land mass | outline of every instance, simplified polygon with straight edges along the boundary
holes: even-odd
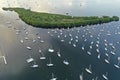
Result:
[[[84,17],[73,16],[65,15],[58,14],[42,13],[36,12],[29,10],[31,9],[17,8],[3,8],[3,10],[7,10],[14,11],[18,13],[20,18],[26,23],[35,27],[42,28],[66,28],[77,27],[90,25],[99,24],[106,23],[114,21],[119,21],[119,17],[115,16],[110,17],[108,16],[104,16],[100,17],[96,16]]]

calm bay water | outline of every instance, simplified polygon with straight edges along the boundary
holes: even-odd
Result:
[[[22,21],[19,19],[18,14],[14,12],[0,10],[0,14],[0,52],[0,56],[5,56],[7,63],[8,64],[5,64],[4,59],[0,57],[0,80],[50,80],[52,77],[52,73],[57,79],[58,80],[82,80],[78,77],[82,74],[83,74],[83,80],[105,80],[103,76],[104,75],[110,80],[119,80],[120,78],[120,68],[115,67],[115,63],[116,65],[120,62],[119,58],[120,54],[119,52],[120,48],[120,22],[113,22],[105,24],[88,26],[84,27],[67,29],[47,29],[35,28],[31,26],[26,24]],[[70,0],[72,1],[64,0],[63,2],[57,1],[49,1],[43,0],[39,1],[40,6],[38,7],[33,5],[38,4],[37,0],[33,0],[29,1],[24,0],[23,2],[19,0],[18,2],[12,1],[1,1],[2,6],[0,7],[7,6],[18,6],[23,7],[30,8],[33,10],[38,11],[67,14],[65,13],[68,12],[70,16],[71,15],[80,16],[89,16],[96,15],[100,16],[104,15],[108,15],[110,16],[115,15],[119,16],[119,10],[120,6],[118,5],[119,1],[120,0],[118,0],[114,3],[110,0],[103,1],[101,0],[88,0],[90,1],[84,0],[80,1],[76,0]],[[29,63],[26,61],[27,59],[32,58],[35,60]],[[46,58],[45,60],[41,60],[40,57],[44,55]],[[92,74],[86,71],[86,69],[90,67],[91,66],[90,70]],[[50,67],[47,64],[51,62],[54,65]],[[65,59],[69,64],[69,66],[62,62],[64,62]],[[36,64],[39,67],[35,68],[31,67]],[[49,49],[54,49],[54,52],[49,52]],[[31,50],[28,50],[27,47],[31,47]],[[60,56],[56,53],[60,52]],[[49,6],[54,5],[51,7]],[[23,40],[23,42],[20,41]]]

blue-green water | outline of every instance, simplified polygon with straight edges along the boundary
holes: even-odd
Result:
[[[120,62],[119,58],[120,54],[119,52],[120,48],[120,22],[113,22],[99,25],[95,25],[77,28],[65,29],[47,29],[35,28],[31,26],[26,24],[20,20],[19,21],[17,13],[13,12],[5,11],[1,11],[0,14],[0,48],[1,52],[0,54],[1,56],[5,56],[7,63],[7,64],[4,63],[4,59],[0,57],[0,80],[50,80],[52,77],[52,73],[57,79],[58,80],[81,80],[79,75],[83,74],[83,80],[106,80],[102,77],[107,73],[106,77],[110,80],[119,80],[120,78],[120,68],[115,67],[115,64],[119,64],[117,63]],[[89,13],[83,12],[84,13],[86,13],[84,15],[98,15],[100,16],[104,14],[104,9],[100,9],[98,13],[96,8],[94,11]],[[83,14],[78,14],[79,13],[82,13],[81,12],[76,9],[80,8],[76,8],[70,9],[65,8],[65,10],[61,10],[60,13],[65,13],[66,9],[72,11],[70,12],[74,14],[72,15],[81,15]],[[107,15],[119,14],[116,8],[114,13],[114,9],[110,14],[106,13]],[[28,64],[26,60],[30,58],[30,57],[34,59],[34,61],[33,61]],[[95,1],[89,1],[86,5],[90,6],[90,4],[94,4],[96,5],[98,3],[92,3]],[[89,73],[85,70],[90,67],[91,64],[91,72],[93,73]],[[42,60],[39,58],[44,55],[47,59]],[[32,68],[31,66],[35,64],[39,66],[36,68]],[[63,62],[64,60],[68,61],[69,65],[64,64]],[[51,62],[54,66],[47,66],[47,64]],[[88,8],[84,8],[84,11],[90,10],[89,6]],[[50,49],[54,49],[54,52],[49,52],[48,50]],[[27,49],[28,46],[31,47],[31,51]],[[109,60],[109,63],[105,62],[105,60]],[[58,14],[57,10],[53,10],[53,12],[57,12]],[[23,43],[19,41],[23,39]],[[60,52],[60,56],[56,53]],[[74,10],[78,11],[79,12],[78,13],[76,12]],[[41,53],[38,51],[41,50]],[[76,3],[78,2],[74,2],[74,4]],[[28,38],[27,40],[24,38]],[[104,3],[107,4],[107,2]],[[105,11],[108,12],[110,11]]]

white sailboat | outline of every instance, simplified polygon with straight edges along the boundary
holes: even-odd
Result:
[[[35,60],[30,56],[31,57],[26,60],[28,64],[29,63],[33,61]]]
[[[3,58],[5,64],[7,64],[7,60],[6,60],[5,56],[0,56],[0,58]]]
[[[30,67],[35,68],[39,67],[40,66],[36,64],[36,62],[34,62],[34,64]]]
[[[42,60],[46,59],[46,58],[42,52],[40,58]]]
[[[92,74],[91,65],[89,65],[89,68],[85,68],[86,72],[90,74]]]
[[[67,60],[63,60],[63,62],[65,65],[69,65],[69,62]]]
[[[29,46],[27,46],[27,49],[29,50],[33,49]]]
[[[37,41],[33,38],[32,42],[35,43]]]
[[[60,48],[58,52],[57,51],[57,56],[60,57],[61,57],[60,50]]]
[[[73,47],[76,47],[76,44],[73,44]]]
[[[92,45],[90,45],[90,49],[92,49]]]
[[[25,40],[28,40],[28,37],[25,37]]]
[[[52,72],[52,78],[49,80],[57,80],[57,79]]]
[[[97,49],[95,50],[99,53],[100,52],[99,49]]]
[[[86,52],[88,53],[86,54],[91,55],[91,52],[89,51]]]
[[[83,74],[84,73],[80,74],[79,78],[81,79],[79,80],[83,80]]]
[[[117,64],[114,64],[115,67],[119,69],[120,68],[120,64],[119,66],[120,62],[119,60]]]
[[[24,42],[21,38],[20,42],[23,43]]]
[[[100,59],[101,55],[102,54],[98,54],[98,59]]]
[[[84,46],[82,46],[82,50],[84,50]]]
[[[41,43],[44,43],[44,40],[40,40]]]
[[[113,55],[117,54],[116,53],[112,51],[110,53]]]
[[[64,40],[62,39],[59,41],[64,42]]]
[[[49,47],[48,52],[52,52],[50,53],[54,52],[54,49],[50,49]]]
[[[107,71],[105,75],[104,73],[102,76],[105,80],[108,80],[107,73],[108,75]]]
[[[108,59],[105,59],[105,61],[107,64],[111,64],[110,63]]]
[[[40,36],[36,37],[39,39],[40,39]]]
[[[54,65],[51,61],[51,57],[50,60],[50,61],[47,65],[48,67],[52,67]]]
[[[7,61],[5,56],[3,56],[4,63],[7,64]]]

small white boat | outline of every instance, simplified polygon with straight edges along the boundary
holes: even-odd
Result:
[[[40,36],[36,37],[39,39],[40,39]]]
[[[97,45],[96,43],[96,47],[99,47],[98,43]]]
[[[120,67],[119,62],[120,64],[120,60],[117,64],[114,64],[115,67],[119,69]]]
[[[117,54],[115,52],[111,51],[111,54],[113,55]]]
[[[20,42],[23,43],[24,42],[21,38]]]
[[[87,54],[91,55],[91,52],[89,51],[87,51]]]
[[[40,59],[43,60],[47,58],[45,56],[41,56]]]
[[[77,42],[78,42],[78,39],[74,40]]]
[[[40,40],[41,43],[44,43],[44,40]]]
[[[71,41],[67,42],[70,44],[71,44]]]
[[[119,69],[120,67],[119,65],[114,64],[115,67]]]
[[[82,50],[84,50],[84,46],[82,46]]]
[[[46,59],[46,58],[42,52],[40,58],[42,60]]]
[[[103,74],[102,77],[106,80],[108,80],[107,76],[107,72],[106,74]]]
[[[51,59],[50,57],[50,62],[46,65],[49,67],[55,66],[54,65],[53,63],[52,65]]]
[[[105,51],[107,51],[107,48],[105,46]]]
[[[54,49],[48,49],[48,52],[52,52],[50,53],[54,52]]]
[[[73,41],[73,38],[69,39],[72,41]]]
[[[4,63],[7,64],[7,61],[5,56],[3,56]]]
[[[29,50],[33,49],[29,46],[27,46],[27,49]]]
[[[95,50],[99,53],[100,52],[99,49],[97,49]]]
[[[118,57],[118,61],[120,61],[120,57]]]
[[[65,60],[62,62],[66,65],[69,65],[69,62],[66,60]]]
[[[76,36],[74,37],[78,39],[78,36]]]
[[[86,40],[88,39],[84,39],[84,42],[88,41]]]
[[[0,58],[3,58],[5,64],[7,64],[7,61],[5,56],[0,56]]]
[[[28,31],[26,31],[25,34],[28,35]]]
[[[35,68],[39,67],[39,65],[37,65],[34,61],[34,64],[30,67]]]
[[[83,80],[83,73],[79,76],[80,80]]]
[[[57,80],[57,79],[52,72],[52,78],[49,80]]]
[[[109,60],[105,59],[105,62],[109,64],[110,64]]]
[[[38,52],[41,53],[42,51],[40,48]]]
[[[63,38],[62,40],[59,41],[64,42]]]
[[[25,37],[25,40],[28,40],[28,37]]]
[[[35,43],[36,41],[34,38],[32,42]]]
[[[99,53],[98,55],[98,59],[100,59],[101,55]]]
[[[58,57],[61,57],[60,50],[57,52]]]
[[[92,49],[92,45],[91,44],[90,49]]]
[[[76,47],[76,44],[73,44],[73,47]]]
[[[92,74],[91,66],[90,64],[89,68],[85,68],[86,72],[89,72],[87,73]]]
[[[108,46],[107,42],[106,44],[105,42],[105,46]]]
[[[60,35],[56,36],[59,38],[60,38]]]
[[[109,56],[108,53],[106,53],[104,54],[108,57]]]
[[[112,45],[111,47],[114,49],[115,49],[115,46]]]
[[[28,64],[29,63],[33,61],[35,60],[31,57],[30,58],[26,60]]]

